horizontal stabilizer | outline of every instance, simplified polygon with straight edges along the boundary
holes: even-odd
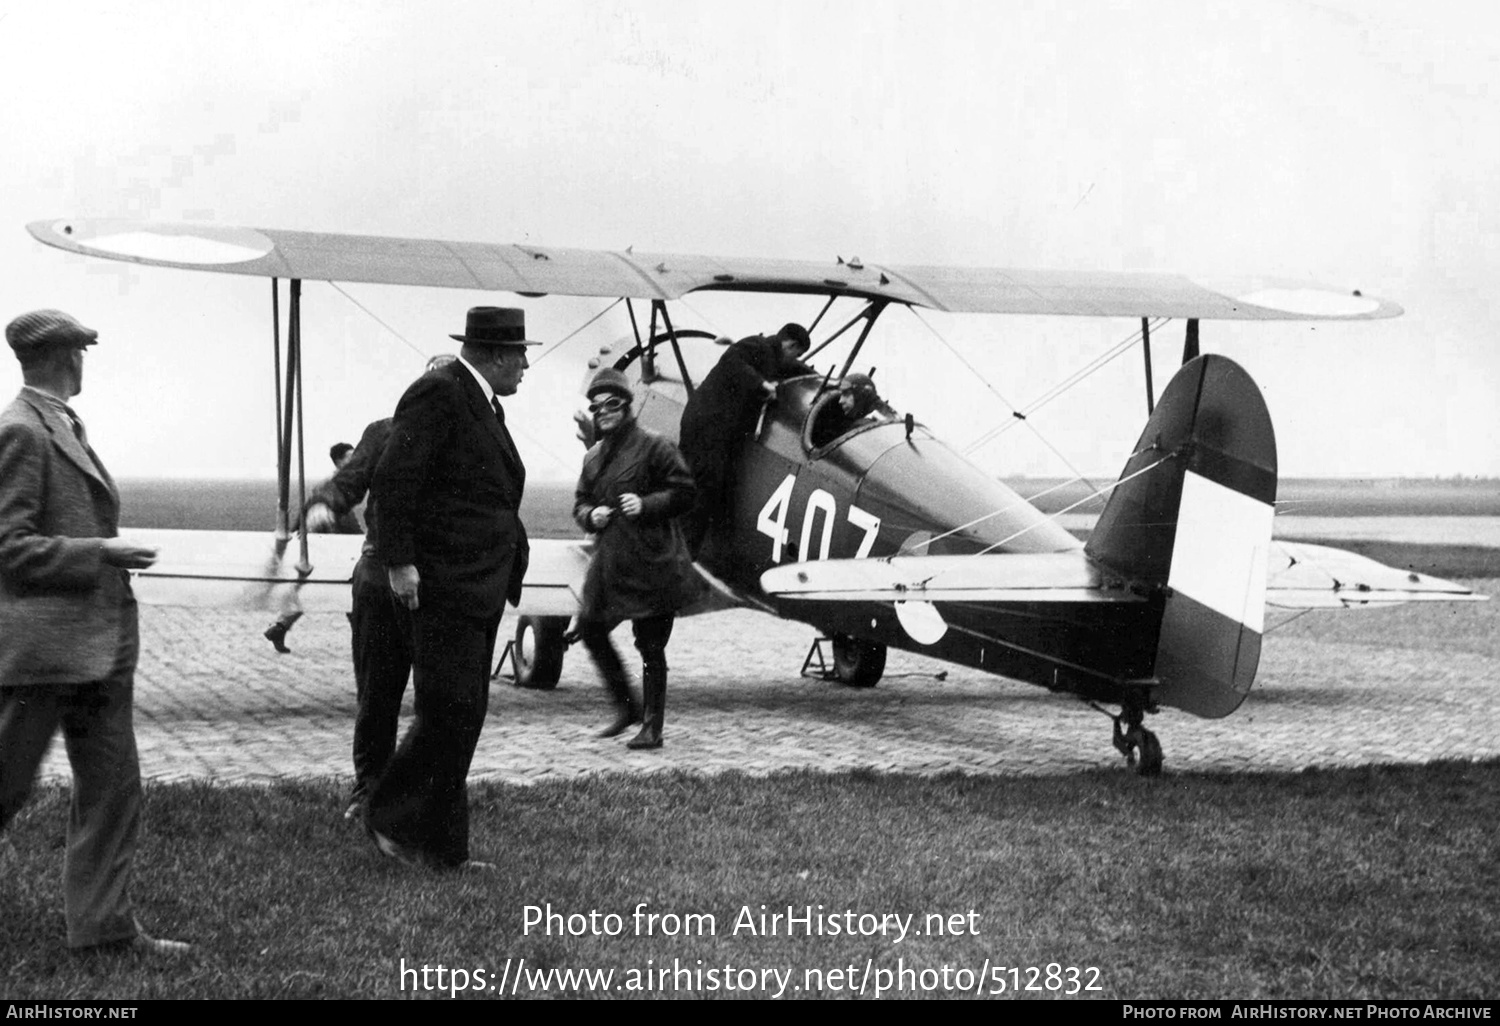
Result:
[[[1357,554],[1328,546],[1275,540],[1271,545],[1267,586],[1267,603],[1275,607],[1294,609],[1335,609],[1368,606],[1381,606],[1412,601],[1482,601],[1486,598],[1461,585],[1441,579],[1391,567]]]

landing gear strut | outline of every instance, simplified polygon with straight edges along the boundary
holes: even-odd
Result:
[[[1090,702],[1093,707],[1110,716],[1113,722],[1112,744],[1127,760],[1127,764],[1136,769],[1139,775],[1146,777],[1155,777],[1161,775],[1163,763],[1163,751],[1157,736],[1143,725],[1145,713],[1157,711],[1148,701],[1133,695],[1123,702],[1120,715],[1113,715]]]

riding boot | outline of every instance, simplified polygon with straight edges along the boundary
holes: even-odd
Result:
[[[643,683],[645,707],[642,730],[626,744],[629,749],[654,749],[662,747],[662,736],[667,672],[665,667],[647,665],[643,670]]]
[[[616,710],[616,717],[611,724],[599,732],[598,737],[614,737],[625,731],[632,724],[641,720],[640,705],[631,693],[626,670],[610,639],[607,625],[587,620],[579,625],[580,638],[595,664]]]
[[[622,733],[631,725],[642,721],[642,712],[641,705],[632,694],[622,666],[618,672],[605,674],[605,683],[616,709],[616,717],[612,723],[599,732],[598,736],[602,738],[614,737]]]

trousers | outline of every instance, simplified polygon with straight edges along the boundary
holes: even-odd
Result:
[[[385,566],[367,554],[357,562],[352,580],[351,639],[357,702],[352,751],[355,774],[354,799],[363,799],[385,771],[396,748],[401,707],[412,668],[412,650],[405,610],[400,606],[390,588]]]
[[[61,730],[73,777],[63,874],[67,945],[79,948],[129,939],[138,933],[128,889],[141,823],[142,787],[133,721],[133,686],[139,646],[136,606],[132,601],[122,612],[121,637],[115,663],[107,679],[87,683],[0,687],[0,831],[5,830],[23,807],[34,786],[37,771],[55,735]]]
[[[635,646],[643,659],[643,669],[667,671],[665,651],[673,629],[675,613],[637,619],[631,621]],[[619,655],[610,638],[611,629],[605,622],[588,620],[578,623],[579,636],[606,682],[624,677],[625,671]]]
[[[478,618],[425,601],[416,611],[399,610],[408,619],[412,650],[413,720],[382,775],[369,794],[366,807],[366,826],[419,853],[426,862],[439,869],[460,866],[469,859],[469,819],[466,779],[487,712],[490,673],[500,617]]]

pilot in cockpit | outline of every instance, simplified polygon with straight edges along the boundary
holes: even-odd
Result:
[[[826,446],[853,429],[872,414],[886,408],[879,396],[871,376],[861,373],[852,373],[841,379],[837,387],[835,400],[822,404],[816,412],[811,434],[811,444],[815,448]]]

